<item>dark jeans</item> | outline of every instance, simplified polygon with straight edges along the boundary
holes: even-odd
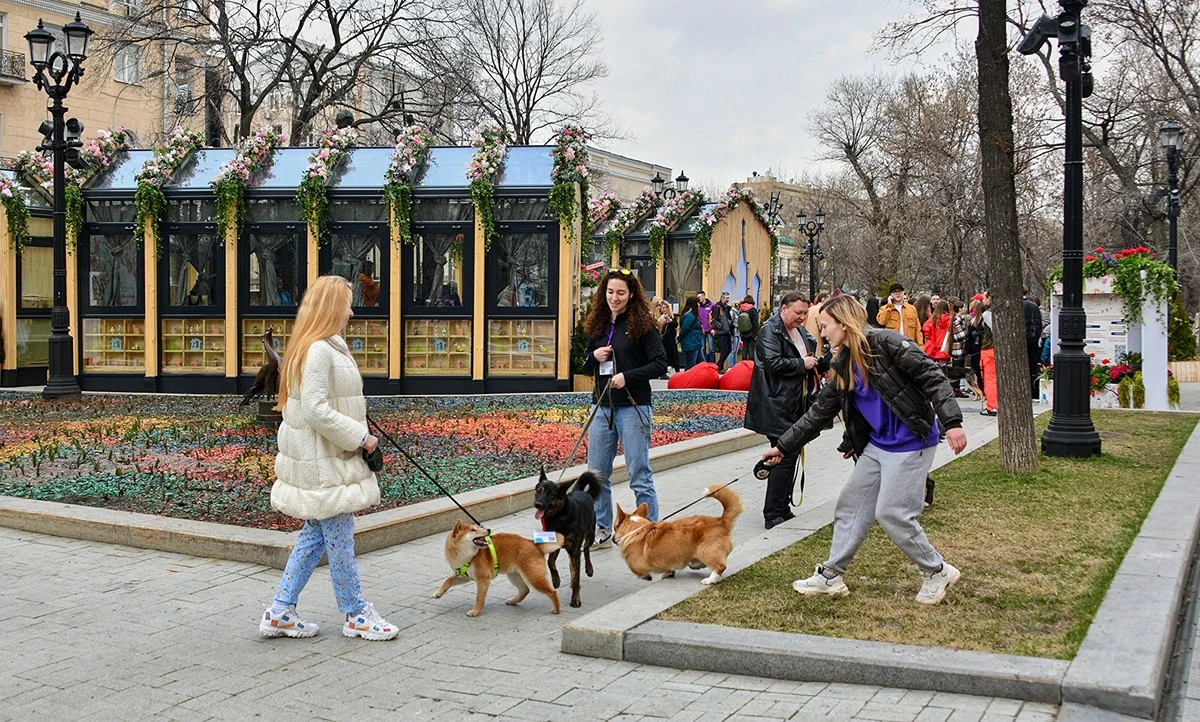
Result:
[[[715,335],[718,355],[717,365],[719,370],[723,372],[726,368],[726,362],[731,354],[732,346],[732,340],[730,335]]]
[[[965,365],[966,359],[965,355],[961,355],[957,356],[952,356],[950,365],[955,368],[963,368]],[[951,386],[956,392],[961,390],[961,379],[955,378],[951,380]]]
[[[704,340],[701,360],[711,362],[715,362],[716,358],[715,350],[714,337],[713,332],[706,332],[703,334]]]
[[[742,335],[742,348],[740,354],[740,360],[754,360],[756,337],[753,336],[749,337]]]
[[[696,365],[700,362],[703,351],[700,349],[691,350],[685,349],[682,350],[683,366],[684,370],[689,369]]]
[[[763,512],[765,521],[769,522],[776,519],[788,519],[793,517],[790,506],[796,480],[796,467],[800,451],[782,457],[782,461],[772,467],[767,482],[765,494]],[[775,447],[778,443],[778,438],[768,437],[771,446]]]

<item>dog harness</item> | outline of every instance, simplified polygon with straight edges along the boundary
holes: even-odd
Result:
[[[492,558],[493,564],[493,573],[498,575],[500,571],[500,567],[496,550],[490,534],[484,538]],[[455,569],[455,576],[468,577],[471,561],[470,561]]]

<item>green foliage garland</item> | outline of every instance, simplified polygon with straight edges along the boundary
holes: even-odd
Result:
[[[1194,359],[1197,354],[1197,341],[1188,318],[1188,314],[1182,303],[1181,294],[1176,294],[1168,310],[1168,360],[1173,361],[1185,361]]]
[[[84,223],[84,201],[81,189],[78,185],[68,183],[64,188],[65,200],[65,217],[67,234],[66,243],[68,253],[73,253],[75,249],[75,244],[82,231]]]
[[[554,163],[551,178],[553,185],[549,195],[550,203],[561,222],[568,227],[568,243],[574,242],[574,223],[582,206],[575,193],[575,184],[579,183],[584,205],[586,205],[586,182],[588,175],[588,162],[589,156],[586,144],[588,136],[581,126],[567,125],[557,131],[554,135],[554,146],[552,153]]]
[[[649,233],[649,249],[651,257],[656,261],[661,260],[664,250],[666,237],[669,229],[675,226],[692,207],[705,203],[704,195],[697,191],[686,191],[666,201],[651,223]]]
[[[412,200],[412,184],[427,162],[433,142],[433,135],[421,125],[414,125],[403,128],[398,134],[395,150],[385,177],[384,194],[388,200],[394,225],[401,243],[411,243],[413,239],[411,228]]]
[[[310,156],[302,180],[297,189],[297,199],[300,209],[302,220],[311,227],[316,226],[318,243],[322,245],[329,241],[328,214],[328,200],[326,192],[326,184],[334,169],[348,154],[350,149],[357,140],[358,134],[356,130],[348,127],[324,131],[320,145]]]
[[[614,253],[619,254],[623,245],[624,235],[651,211],[659,205],[660,197],[650,189],[644,189],[638,199],[630,206],[618,207],[609,228],[604,237],[606,262],[611,259]]]
[[[478,149],[467,166],[467,176],[470,181],[471,195],[476,208],[483,231],[484,250],[490,250],[490,246],[496,235],[494,200],[495,183],[503,166],[507,150],[507,132],[501,127],[480,127],[472,137],[472,145]]]
[[[177,127],[167,137],[163,145],[135,176],[137,187],[134,200],[137,213],[134,233],[137,244],[143,242],[147,221],[157,241],[158,250],[162,249],[161,218],[167,202],[161,189],[188,156],[203,146],[203,137],[198,133]]]
[[[212,182],[216,199],[217,244],[224,244],[227,230],[231,226],[238,232],[248,212],[245,196],[246,189],[256,176],[271,164],[274,152],[282,143],[281,134],[272,128],[266,128],[242,139],[236,156],[223,167]]]
[[[30,213],[21,195],[18,184],[4,176],[0,176],[0,199],[5,209],[7,224],[7,229],[11,247],[20,255],[25,243],[29,237],[28,228]]]
[[[1099,247],[1085,257],[1082,272],[1083,278],[1101,278],[1110,274],[1113,278],[1113,292],[1124,299],[1123,320],[1126,324],[1140,323],[1143,299],[1148,295],[1166,300],[1174,298],[1179,291],[1179,286],[1175,272],[1170,266],[1155,259],[1156,255],[1143,245],[1113,253]],[[1051,269],[1048,280],[1051,287],[1062,281],[1062,267]],[[1147,272],[1144,283],[1141,276],[1143,270]]]

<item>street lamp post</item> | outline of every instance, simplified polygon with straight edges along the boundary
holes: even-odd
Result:
[[[52,332],[49,342],[49,377],[42,396],[49,399],[81,395],[81,391],[74,373],[74,354],[70,328],[70,315],[66,300],[66,255],[65,166],[67,150],[81,146],[78,140],[64,139],[66,107],[62,104],[69,91],[83,75],[82,62],[86,59],[89,39],[93,32],[77,14],[75,20],[62,28],[66,41],[66,52],[54,49],[55,37],[39,20],[38,27],[25,35],[30,51],[30,61],[35,69],[34,84],[46,92],[52,102],[49,107],[53,122],[39,151],[50,150],[53,156],[53,282]],[[72,131],[82,130],[78,122],[72,119]]]
[[[689,178],[684,175],[681,170],[680,175],[676,178],[674,186],[666,186],[666,181],[662,178],[660,173],[657,172],[651,182],[654,193],[666,199],[671,199],[676,197],[677,193],[685,193],[688,189]]]
[[[1162,124],[1160,131],[1160,140],[1165,152],[1168,170],[1168,208],[1169,230],[1168,261],[1172,269],[1177,269],[1177,221],[1180,209],[1180,193],[1178,185],[1178,175],[1179,153],[1182,142],[1183,131],[1181,125],[1177,121],[1169,120]]]
[[[800,210],[797,216],[799,230],[808,238],[808,242],[801,254],[808,256],[809,268],[809,301],[816,298],[816,261],[824,259],[817,239],[824,229],[825,217],[823,210],[818,209],[814,221],[808,221],[804,210]]]
[[[1091,366],[1084,342],[1086,315],[1082,307],[1083,221],[1082,99],[1092,93],[1093,80],[1090,71],[1091,47],[1091,28],[1080,23],[1080,14],[1088,0],[1058,0],[1063,11],[1055,18],[1043,15],[1017,47],[1018,52],[1027,55],[1037,53],[1050,37],[1058,39],[1060,75],[1065,82],[1065,137],[1063,255],[1063,302],[1058,324],[1059,349],[1054,358],[1055,378],[1052,418],[1042,436],[1042,452],[1050,456],[1069,457],[1087,457],[1101,454],[1101,442],[1090,415]]]

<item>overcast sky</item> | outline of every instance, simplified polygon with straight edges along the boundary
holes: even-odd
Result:
[[[611,73],[596,84],[604,112],[628,132],[628,139],[599,141],[598,145],[620,154],[684,171],[692,181],[724,186],[772,168],[786,177],[811,167],[818,151],[807,130],[807,117],[820,103],[829,85],[841,75],[862,73],[897,65],[893,60],[871,50],[873,34],[888,22],[901,19],[920,7],[912,0],[589,0],[603,34],[602,53]]]

